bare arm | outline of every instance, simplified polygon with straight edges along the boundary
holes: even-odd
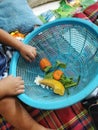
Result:
[[[36,48],[29,45],[26,45],[24,44],[20,41],[11,36],[10,34],[1,29],[0,30],[0,42],[2,42],[2,44],[12,47],[19,51],[23,57],[27,60],[31,62],[35,57],[36,55]]]
[[[22,46],[23,48],[23,43],[14,38],[9,34],[3,30],[1,28],[0,31],[0,41],[4,44],[8,46],[10,46],[18,50],[18,52],[21,48]]]

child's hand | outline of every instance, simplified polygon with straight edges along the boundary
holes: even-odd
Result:
[[[10,96],[17,95],[24,92],[24,82],[21,77],[14,77],[10,75],[10,76],[7,77],[1,80],[0,81],[0,96],[2,97],[6,96]]]
[[[36,50],[36,48],[29,45],[25,45],[25,43],[22,48],[20,50],[21,55],[28,61],[30,62],[35,59],[36,55],[37,55]]]

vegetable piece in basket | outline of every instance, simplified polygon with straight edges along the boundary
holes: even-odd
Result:
[[[60,80],[62,75],[64,74],[62,70],[55,70],[53,73],[53,78],[56,80]]]
[[[63,71],[58,68],[66,69],[64,68],[66,68],[66,64],[62,62],[58,61],[56,61],[56,63],[53,67],[50,62],[47,58],[42,58],[40,62],[40,68],[45,72],[44,79],[43,78],[40,82],[40,84],[45,84],[43,85],[48,86],[52,88],[53,88],[54,93],[61,95],[64,95],[66,89],[67,90],[69,89],[67,88],[73,87],[78,85],[80,80],[80,76],[79,76],[77,81],[74,81],[73,78],[70,78],[65,75]]]
[[[48,72],[52,66],[51,62],[46,58],[43,58],[41,59],[39,64],[41,69],[46,72]]]
[[[60,95],[64,95],[65,89],[62,83],[54,79],[43,79],[39,81],[41,85],[42,84],[43,84],[52,88],[54,92],[55,93]]]
[[[63,74],[60,79],[59,81],[64,85],[65,89],[76,86],[78,85],[80,80],[80,75],[77,80],[78,81],[74,81],[73,78],[69,78],[67,77]]]

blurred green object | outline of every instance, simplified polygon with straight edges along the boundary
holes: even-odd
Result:
[[[81,0],[81,2],[80,6],[74,6],[72,7],[66,4],[65,0],[61,0],[60,3],[60,7],[54,11],[59,15],[60,18],[65,17],[71,17],[73,14],[74,13],[77,11],[81,10],[82,11],[89,6],[94,3],[95,3],[95,0]]]
[[[54,20],[58,18],[59,18],[59,14],[58,14],[53,10],[49,10],[45,12],[43,12],[43,13],[39,15],[39,17],[43,23],[46,23]]]
[[[86,8],[96,2],[94,1],[96,0],[81,0],[81,5],[84,11],[85,8],[86,10]]]
[[[61,0],[59,4],[59,7],[57,9],[53,10],[49,10],[41,14],[39,17],[43,23],[46,23],[52,21],[56,19],[67,17],[72,17],[73,15],[74,14],[79,11],[81,11],[81,12],[89,6],[94,3],[95,3],[95,0],[80,0],[81,2],[80,6],[74,6],[72,7],[66,4],[65,0]]]

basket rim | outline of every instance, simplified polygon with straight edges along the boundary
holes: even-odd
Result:
[[[75,17],[71,18],[63,18],[59,19],[46,23],[42,25],[38,28],[37,28],[27,35],[25,39],[22,41],[26,44],[34,37],[38,34],[42,32],[44,30],[52,27],[57,25],[64,24],[77,24],[82,25],[87,28],[91,30],[89,31],[93,31],[91,32],[94,33],[96,35],[98,35],[98,26],[91,22],[91,21],[79,18],[73,18]]]

